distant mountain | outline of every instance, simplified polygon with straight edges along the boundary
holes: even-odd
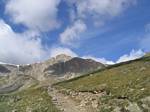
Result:
[[[45,69],[44,72],[47,72],[54,75],[58,76],[62,76],[68,74],[68,75],[71,74],[82,74],[90,72],[95,70],[98,69],[105,67],[104,65],[100,63],[90,59],[84,59],[76,57],[74,58],[73,58],[67,61],[63,62],[59,62],[52,65],[48,66],[49,67]]]
[[[0,76],[18,77],[21,76],[28,76],[33,78],[39,81],[49,80],[51,82],[62,79],[63,80],[81,75],[85,73],[99,69],[105,67],[104,65],[100,63],[93,60],[87,59],[77,58],[79,57],[74,58],[63,54],[49,59],[45,61],[40,63],[36,63],[28,65],[21,65],[17,66],[8,64],[0,64]]]
[[[0,64],[0,76],[6,75],[15,74],[17,73],[17,66],[13,65],[5,64]]]
[[[62,54],[50,59],[45,61],[41,63],[37,63],[29,65],[21,66],[19,67],[19,71],[23,71],[21,72],[27,75],[31,75],[33,77],[37,78],[37,80],[46,80],[44,79],[55,77],[56,79],[59,78],[65,78],[75,77],[82,74],[87,73],[91,71],[93,71],[104,67],[106,66],[102,64],[93,60],[88,59],[84,59],[76,57],[75,58]]]

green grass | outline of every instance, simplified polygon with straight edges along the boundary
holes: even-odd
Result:
[[[2,95],[0,95],[0,112],[12,112],[12,110],[15,110],[15,112],[31,112],[29,111],[34,112],[59,112],[57,108],[56,110],[55,104],[54,106],[51,101],[51,97],[48,94],[46,89],[42,87],[31,87],[25,90],[19,91],[14,93]]]
[[[82,92],[88,91],[92,92],[93,91],[106,91],[108,94],[107,98],[100,99],[101,101],[104,100],[104,103],[107,104],[111,103],[113,100],[117,99],[122,98],[126,99],[131,102],[138,102],[139,100],[148,96],[150,96],[150,57],[148,56],[132,61],[122,63],[107,67],[107,68],[97,71],[93,73],[88,74],[84,76],[69,80],[55,84],[54,86],[58,88],[64,88]],[[108,110],[109,109],[105,110],[108,111]]]

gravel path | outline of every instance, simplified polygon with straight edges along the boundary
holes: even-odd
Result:
[[[91,112],[85,109],[86,108],[79,106],[81,105],[70,98],[68,98],[70,97],[63,94],[58,92],[59,91],[53,88],[49,87],[48,92],[49,94],[52,98],[53,103],[55,104],[57,108],[64,112]]]

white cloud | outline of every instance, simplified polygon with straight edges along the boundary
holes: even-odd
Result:
[[[60,41],[62,44],[71,46],[75,45],[75,42],[76,40],[80,40],[81,36],[81,35],[86,29],[86,25],[83,23],[85,22],[83,22],[79,20],[77,21],[71,26],[67,28],[66,29],[64,32],[60,34]]]
[[[67,1],[69,5],[74,5],[76,6],[77,14],[78,17],[85,18],[91,16],[95,18],[100,17],[101,19],[106,16],[112,17],[116,16],[126,9],[126,8],[132,4],[135,4],[136,2],[136,0],[65,0]]]
[[[140,58],[145,55],[145,54],[146,53],[141,50],[133,50],[128,54],[126,54],[120,57],[116,62],[109,60],[108,60],[104,58],[99,58],[95,57],[88,55],[90,56],[83,56],[84,59],[92,59],[98,62],[100,62],[104,64],[111,65],[119,63],[128,61],[133,60]]]
[[[58,55],[63,54],[74,57],[75,57],[79,56],[71,50],[72,49],[61,47],[55,47],[51,48],[50,52],[50,56],[53,57],[57,56]]]
[[[140,58],[146,54],[141,50],[139,50],[135,51],[137,50],[133,50],[129,53],[131,54],[127,54],[120,57],[116,63],[126,62],[127,61],[136,59]]]
[[[48,31],[56,28],[59,27],[60,24],[59,23],[57,20],[57,14],[58,8],[57,8],[59,4],[60,0],[27,0],[8,0],[7,4],[6,5],[6,13],[10,15],[12,18],[12,22],[19,24],[22,24],[33,30]]]
[[[99,58],[92,56],[83,56],[84,59],[92,59],[96,61],[104,64],[111,65],[115,64],[115,62],[107,60],[104,58]]]
[[[14,32],[11,27],[2,20],[0,20],[0,62],[16,64],[26,64],[35,62],[43,60],[46,57],[47,53],[45,49],[43,47],[40,40],[37,36],[39,35],[35,33],[29,33],[31,32],[21,34],[17,33]]]

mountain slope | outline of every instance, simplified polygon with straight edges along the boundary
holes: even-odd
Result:
[[[83,76],[73,79],[59,83],[55,85],[54,86],[60,89],[63,89],[63,93],[66,88],[65,93],[69,91],[75,91],[73,92],[66,93],[69,94],[72,96],[72,93],[76,92],[76,94],[79,94],[73,99],[77,99],[83,92],[83,94],[88,92],[99,96],[97,100],[97,107],[100,112],[112,112],[117,110],[117,112],[145,112],[149,112],[150,110],[150,56],[146,56],[144,57],[136,60],[118,64],[111,66],[108,67],[104,69],[87,75],[88,76]],[[92,101],[87,102],[91,104]],[[83,99],[81,99],[81,103]]]
[[[89,59],[85,59],[79,58],[75,57],[77,58],[73,58],[65,62],[61,62],[57,63],[54,64],[49,66],[49,67],[44,70],[44,72],[51,72],[51,74],[58,76],[62,76],[66,74],[70,74],[71,75],[72,73],[77,74],[82,74],[90,72],[94,70],[101,69],[99,68],[103,68],[105,67],[104,65],[100,63]]]
[[[33,86],[34,87],[31,87],[27,89],[21,91],[17,91],[13,93],[5,94],[0,94],[0,112],[60,112],[51,101],[51,97],[48,95],[47,91],[48,90],[41,87],[37,87]]]

